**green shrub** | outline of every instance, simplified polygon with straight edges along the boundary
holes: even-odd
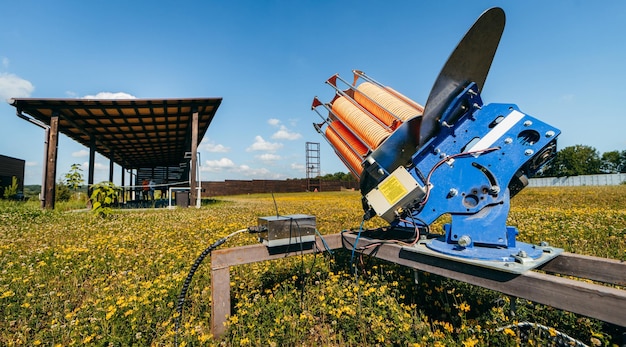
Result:
[[[18,188],[17,177],[13,175],[11,185],[8,186],[4,188],[4,193],[3,195],[5,199],[10,199],[16,197],[18,192]]]
[[[117,204],[119,192],[122,190],[111,182],[101,182],[92,186],[92,193],[90,198],[92,203],[92,210],[94,214],[100,217],[105,217],[109,216],[112,212],[112,207]]]
[[[63,181],[59,181],[56,185],[55,192],[55,200],[58,201],[69,201],[72,195],[72,193],[70,189]]]

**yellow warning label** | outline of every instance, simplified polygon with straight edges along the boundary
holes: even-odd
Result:
[[[393,205],[399,201],[403,197],[407,194],[407,190],[395,176],[390,176],[383,182],[378,187],[381,194],[383,195],[390,205]]]

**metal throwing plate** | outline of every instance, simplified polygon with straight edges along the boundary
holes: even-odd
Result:
[[[560,248],[539,246],[534,246],[538,249],[542,249],[543,253],[538,259],[527,258],[519,259],[516,261],[505,261],[483,260],[467,258],[446,254],[430,249],[427,245],[434,240],[421,240],[415,245],[402,247],[402,250],[408,251],[461,263],[482,267],[515,274],[520,274],[538,267],[561,254],[564,250]],[[515,258],[515,255],[508,255]]]

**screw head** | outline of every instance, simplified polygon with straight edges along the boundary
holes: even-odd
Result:
[[[460,237],[458,241],[458,245],[461,247],[467,247],[470,245],[471,245],[472,240],[471,239],[468,235],[464,235]]]

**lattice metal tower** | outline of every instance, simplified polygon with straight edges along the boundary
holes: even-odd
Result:
[[[320,156],[320,142],[306,142],[306,168],[307,190],[310,191],[321,191],[321,179]]]

